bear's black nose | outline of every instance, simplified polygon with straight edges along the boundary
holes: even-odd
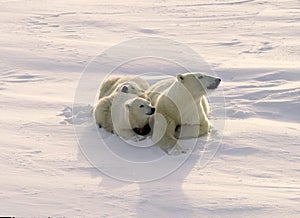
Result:
[[[148,112],[145,114],[150,115],[154,114],[155,110],[155,108],[151,107],[151,109],[147,111]]]

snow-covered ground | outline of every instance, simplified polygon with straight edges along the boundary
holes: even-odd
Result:
[[[0,215],[31,217],[36,216],[135,217],[300,217],[300,212],[300,115],[300,3],[296,0],[205,0],[175,1],[153,0],[148,1],[126,0],[105,1],[91,0],[60,1],[16,0],[1,0],[0,5],[0,105],[1,109],[0,124],[1,132],[0,151]],[[121,182],[104,175],[85,158],[80,149],[73,129],[74,116],[90,120],[89,107],[72,108],[74,97],[81,73],[92,58],[114,45],[138,37],[160,37],[184,43],[200,54],[222,80],[221,88],[225,96],[226,122],[222,141],[213,159],[208,162],[202,159],[201,152],[194,152],[182,166],[172,174],[156,181],[144,183]],[[212,151],[216,148],[207,147],[206,152]]]

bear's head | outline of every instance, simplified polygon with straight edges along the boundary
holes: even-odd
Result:
[[[138,84],[133,81],[128,81],[126,82],[125,82],[119,85],[117,89],[118,92],[121,92],[130,94],[134,94],[138,96],[143,97],[145,96],[145,90],[142,89]]]
[[[140,97],[135,97],[126,101],[125,105],[128,111],[129,121],[132,128],[133,129],[141,129],[145,127],[145,126],[149,124],[149,120],[150,116],[154,114],[155,110],[155,109],[148,100],[144,99]]]
[[[221,79],[201,73],[197,72],[195,72],[191,73],[177,74],[176,78],[178,82],[185,86],[185,87],[192,95],[195,98],[199,97],[203,95],[212,90],[216,89],[219,85],[221,81]]]

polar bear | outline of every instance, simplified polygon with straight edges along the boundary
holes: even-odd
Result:
[[[146,91],[149,87],[149,86],[148,82],[140,77],[126,75],[128,76],[124,76],[112,77],[104,81],[101,86],[99,95],[98,99],[100,99],[106,96],[108,96],[115,92],[121,84],[127,84],[129,89],[128,88],[128,93],[135,94],[139,96],[144,97],[145,89]]]
[[[104,81],[101,86],[100,91],[99,98],[93,110],[94,116],[97,124],[109,132],[113,132],[113,125],[111,115],[111,107],[114,96],[120,91],[126,93],[134,94],[141,97],[146,98],[145,93],[145,89],[149,88],[149,84],[143,79],[138,77],[128,76],[122,77],[114,77]],[[150,130],[144,129],[139,133],[144,134],[143,131],[148,132]]]
[[[210,129],[210,124],[207,115],[209,112],[209,108],[207,100],[204,95],[209,91],[216,89],[220,83],[221,79],[198,72],[190,73],[179,74],[174,78],[163,80],[150,87],[147,93],[156,109],[156,112],[154,118],[154,123],[152,139],[154,143],[161,147],[167,153],[181,153],[185,151],[177,144],[177,138],[192,138],[201,136],[207,134]]]
[[[126,139],[132,139],[137,141],[143,138],[137,131],[138,130],[147,128],[148,130],[150,116],[154,114],[155,109],[148,100],[144,99],[133,94],[122,92],[122,90],[116,94],[113,100],[111,108],[111,114],[113,126],[113,132],[118,135]]]

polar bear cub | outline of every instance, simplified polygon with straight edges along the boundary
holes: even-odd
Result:
[[[177,142],[177,138],[192,138],[201,136],[207,134],[210,129],[210,124],[207,115],[209,111],[207,100],[204,95],[209,91],[216,89],[220,83],[221,79],[197,72],[191,73],[178,74],[175,78],[163,80],[155,84],[147,91],[152,103],[156,107],[156,112],[154,118],[154,123],[152,139],[154,143],[161,147],[165,151],[168,153],[178,152],[180,153],[184,151]]]
[[[149,84],[143,79],[139,77],[127,76],[121,77],[113,77],[106,80],[102,83],[100,90],[99,98],[93,110],[94,116],[97,124],[109,132],[113,132],[113,125],[111,115],[111,108],[112,102],[116,94],[121,91],[125,93],[135,94],[136,96],[140,96],[146,98],[145,94],[145,90],[149,87]]]
[[[113,100],[111,108],[111,114],[113,125],[113,129],[114,133],[126,139],[132,139],[137,141],[145,137],[138,134],[135,130],[142,129],[149,124],[149,120],[150,116],[154,114],[155,108],[151,106],[151,103],[147,100],[137,96],[133,94],[126,93],[123,88],[116,94]]]

